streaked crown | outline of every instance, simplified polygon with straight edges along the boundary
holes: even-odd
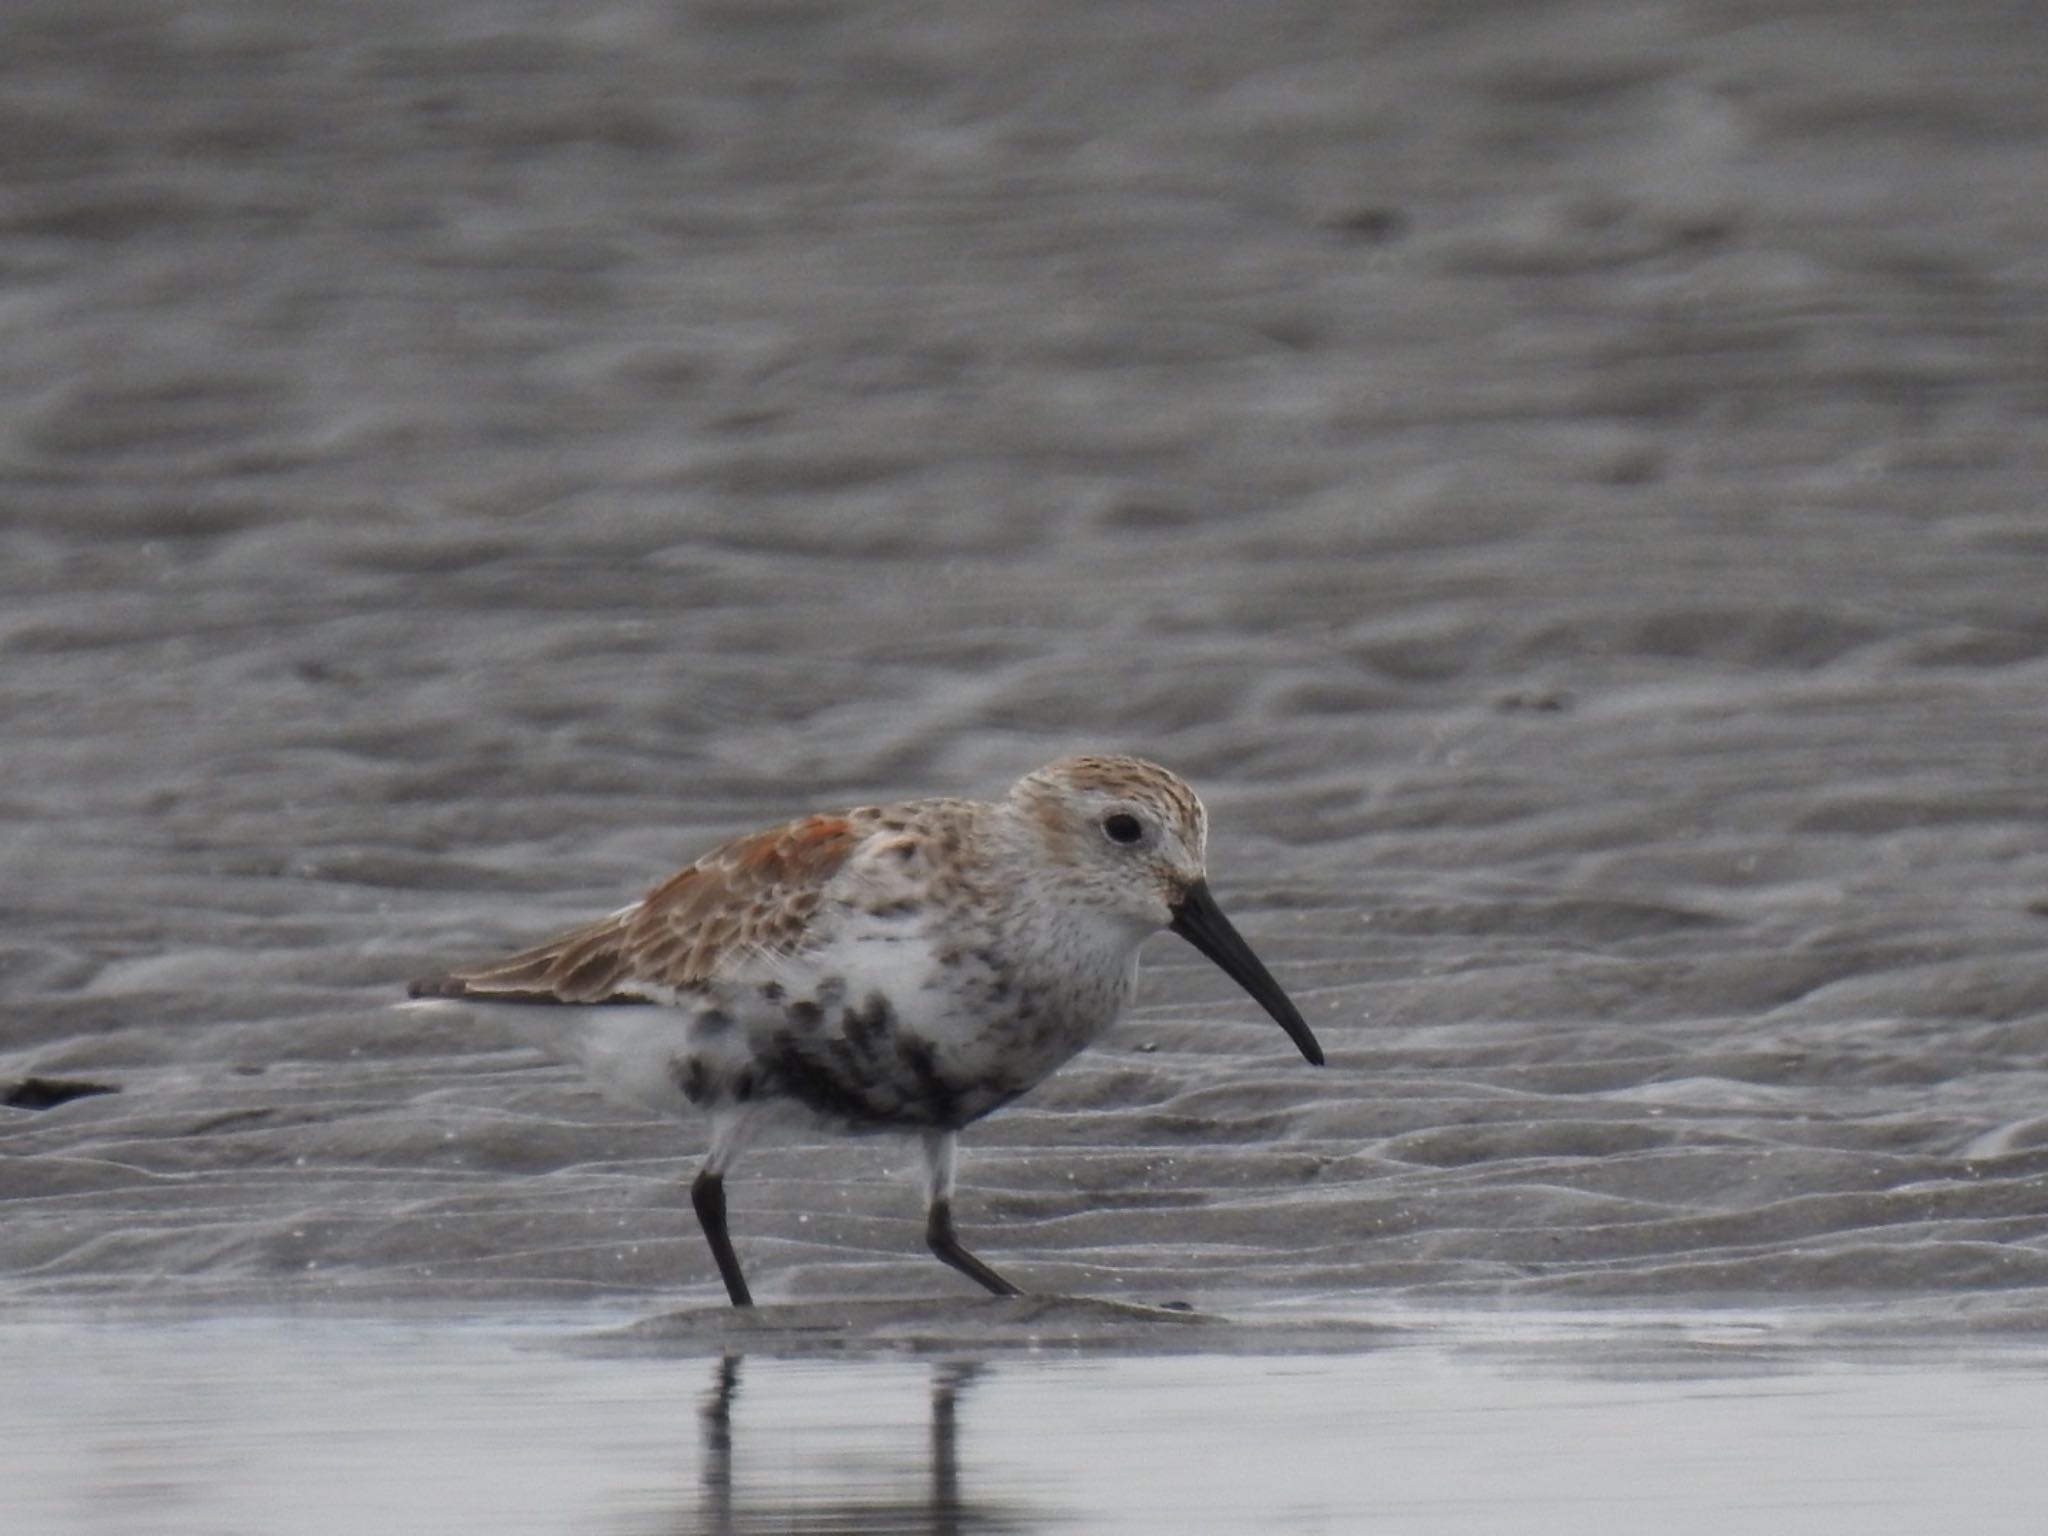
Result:
[[[1111,912],[1149,930],[1167,926],[1171,908],[1205,872],[1206,814],[1198,797],[1185,781],[1161,766],[1136,757],[1088,755],[1061,758],[1023,777],[1010,791],[1008,801],[1050,856],[1049,871],[1064,896]]]

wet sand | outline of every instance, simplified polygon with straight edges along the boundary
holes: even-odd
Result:
[[[1892,1297],[1909,1319],[2048,1320],[2048,897],[2044,469],[2044,28],[2024,6],[1855,15],[1824,6],[1259,8],[1029,7],[979,19],[914,9],[399,6],[373,28],[353,8],[228,6],[178,16],[66,0],[13,21],[0,518],[0,710],[6,715],[2,1079],[121,1090],[0,1116],[0,1290],[230,1300],[717,1295],[681,1195],[697,1132],[636,1119],[499,1034],[388,1012],[404,977],[611,909],[720,837],[802,809],[908,792],[990,792],[1062,748],[1131,748],[1181,768],[1212,802],[1215,883],[1331,1049],[1317,1073],[1185,946],[1157,940],[1141,1012],[1102,1049],[966,1140],[962,1229],[1037,1289],[1146,1301],[1374,1295],[1401,1302]],[[764,1150],[732,1182],[738,1243],[771,1300],[954,1293],[919,1248],[909,1154],[880,1143]]]
[[[966,1138],[958,1216],[967,1241],[1033,1289],[1110,1301],[1344,1319],[1543,1308],[1770,1308],[1841,1341],[2048,1326],[2048,606],[2046,26],[2028,4],[1026,6],[214,4],[23,0],[0,65],[0,1296],[10,1308],[144,1307],[219,1317],[423,1305],[494,1319],[580,1303],[661,1319],[720,1295],[683,1197],[698,1130],[638,1118],[502,1033],[391,1011],[406,976],[609,910],[721,837],[805,808],[920,792],[989,793],[1061,749],[1139,750],[1182,770],[1210,801],[1214,884],[1330,1051],[1319,1073],[1185,946],[1156,942],[1139,1011],[1104,1046]],[[868,1141],[762,1148],[731,1179],[734,1235],[761,1297],[787,1307],[963,1303],[962,1283],[921,1253],[914,1151]],[[681,1353],[726,1347],[708,1319]]]

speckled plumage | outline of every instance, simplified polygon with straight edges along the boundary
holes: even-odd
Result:
[[[476,1002],[598,1004],[569,1036],[573,1053],[607,1084],[659,1109],[709,1112],[712,1147],[692,1193],[733,1302],[750,1300],[724,1230],[723,1171],[763,1118],[794,1110],[847,1130],[913,1131],[923,1136],[930,1177],[927,1236],[938,1255],[998,1294],[1015,1291],[953,1239],[949,1212],[957,1131],[1031,1088],[1110,1027],[1134,992],[1139,945],[1171,925],[1243,983],[1314,1062],[1322,1057],[1305,1023],[1210,901],[1204,878],[1206,815],[1191,788],[1165,769],[1132,757],[1064,758],[1023,778],[997,803],[943,797],[806,817],[725,843],[623,910],[511,957],[412,983],[414,997]]]

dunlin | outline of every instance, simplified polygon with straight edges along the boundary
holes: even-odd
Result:
[[[507,958],[411,983],[413,997],[577,1006],[568,1049],[605,1083],[666,1111],[708,1113],[710,1148],[692,1187],[693,1205],[733,1305],[752,1304],[728,1231],[723,1175],[761,1124],[788,1111],[844,1130],[916,1132],[927,1165],[927,1243],[937,1257],[999,1296],[1020,1291],[960,1244],[951,1217],[959,1131],[1026,1092],[1109,1029],[1133,994],[1141,944],[1170,927],[1232,976],[1316,1065],[1324,1055],[1298,1010],[1217,906],[1205,881],[1206,813],[1192,789],[1170,771],[1133,757],[1065,757],[1020,779],[999,802],[936,798],[806,817],[726,843],[617,913]]]

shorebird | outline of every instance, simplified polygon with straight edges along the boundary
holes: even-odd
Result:
[[[1140,946],[1163,928],[1179,934],[1239,983],[1315,1065],[1324,1054],[1300,1012],[1216,904],[1205,879],[1206,813],[1191,787],[1166,769],[1130,756],[1070,756],[1025,775],[997,802],[939,797],[809,816],[727,842],[616,913],[506,958],[411,982],[412,997],[573,1008],[565,1049],[605,1084],[661,1111],[709,1115],[709,1150],[692,1185],[692,1204],[732,1305],[753,1303],[728,1231],[724,1174],[762,1124],[789,1114],[851,1132],[908,1132],[920,1137],[926,1168],[926,1243],[938,1258],[998,1296],[1023,1294],[959,1242],[952,1219],[958,1133],[1024,1093],[1108,1030],[1134,993]]]

